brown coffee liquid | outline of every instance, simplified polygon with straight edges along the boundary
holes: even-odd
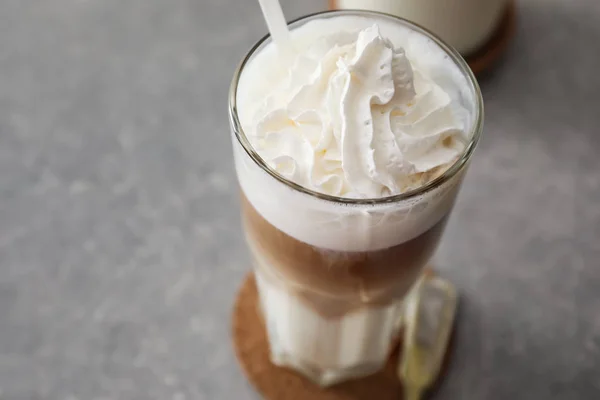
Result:
[[[265,261],[256,265],[260,272],[275,283],[286,286],[286,290],[294,292],[318,313],[326,317],[336,317],[363,307],[386,305],[392,301],[403,298],[417,279],[422,269],[435,251],[447,220],[446,216],[424,233],[408,241],[389,248],[372,251],[351,252],[322,249],[297,240],[276,228],[262,217],[242,193],[242,213],[248,241],[256,259]]]

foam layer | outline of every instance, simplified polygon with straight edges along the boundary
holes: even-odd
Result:
[[[454,179],[422,196],[400,203],[364,206],[350,206],[323,200],[294,190],[271,177],[251,160],[240,145],[234,139],[234,152],[240,184],[247,198],[261,215],[277,228],[301,241],[321,248],[345,251],[364,251],[385,248],[407,241],[426,231],[443,217],[451,208],[461,174],[457,175]],[[454,104],[463,105],[467,111],[471,111],[475,102],[472,87],[442,49],[423,35],[388,19],[351,16],[336,17],[313,20],[293,30],[292,35],[295,53],[303,53],[321,37],[342,32],[355,32],[372,27],[374,23],[378,25],[382,35],[388,38],[395,47],[402,47],[413,68],[436,83],[452,100]],[[286,79],[292,60],[283,61],[279,58],[273,45],[267,45],[257,53],[245,67],[239,82],[237,94],[238,115],[243,128],[250,131],[255,122],[254,118],[266,97],[278,83]],[[461,114],[460,124],[468,132],[473,124],[473,111]]]

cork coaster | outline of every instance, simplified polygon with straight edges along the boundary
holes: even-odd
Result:
[[[399,349],[394,351],[385,368],[380,372],[370,376],[346,382],[324,389],[314,384],[302,376],[288,369],[273,365],[269,360],[268,347],[265,328],[258,310],[258,294],[253,274],[248,274],[239,291],[234,305],[232,326],[233,334],[233,344],[237,358],[247,378],[261,395],[268,400],[365,400],[369,399],[388,400],[398,400],[403,398],[402,386],[397,375],[397,368],[399,356]],[[446,355],[441,375],[445,374],[451,354],[450,350]],[[452,338],[448,348],[452,350]]]
[[[484,46],[479,50],[469,55],[464,56],[475,75],[479,75],[488,70],[497,62],[507,49],[510,42],[516,30],[517,9],[516,4],[516,0],[510,0],[505,13],[496,31]],[[329,8],[332,10],[336,9],[336,0],[329,0]]]

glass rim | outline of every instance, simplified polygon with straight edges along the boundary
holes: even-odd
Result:
[[[420,196],[442,185],[455,176],[470,159],[482,134],[483,129],[484,109],[482,95],[477,79],[467,63],[457,50],[447,44],[431,31],[415,23],[394,15],[374,11],[360,10],[331,10],[308,14],[288,22],[288,26],[317,17],[340,15],[372,16],[376,18],[382,18],[392,19],[424,35],[442,49],[458,67],[460,71],[474,90],[476,98],[476,116],[475,121],[469,133],[471,133],[468,144],[460,156],[444,173],[420,187],[398,194],[383,197],[369,198],[347,198],[318,192],[287,179],[272,168],[268,164],[253,147],[242,128],[237,111],[237,91],[241,75],[245,66],[259,48],[270,38],[270,34],[266,35],[253,45],[244,57],[236,69],[230,87],[228,101],[229,118],[236,138],[247,154],[262,170],[281,183],[294,190],[324,201],[354,205],[371,205],[400,202]]]

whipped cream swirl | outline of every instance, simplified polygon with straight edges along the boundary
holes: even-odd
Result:
[[[293,61],[287,78],[270,93],[254,114],[252,128],[247,134],[256,150],[270,166],[286,178],[312,190],[336,196],[354,198],[372,198],[398,194],[420,186],[437,176],[459,157],[464,149],[464,124],[460,115],[464,110],[438,85],[431,78],[413,68],[403,49],[394,47],[392,43],[381,35],[376,24],[359,32],[342,32],[321,38]]]

